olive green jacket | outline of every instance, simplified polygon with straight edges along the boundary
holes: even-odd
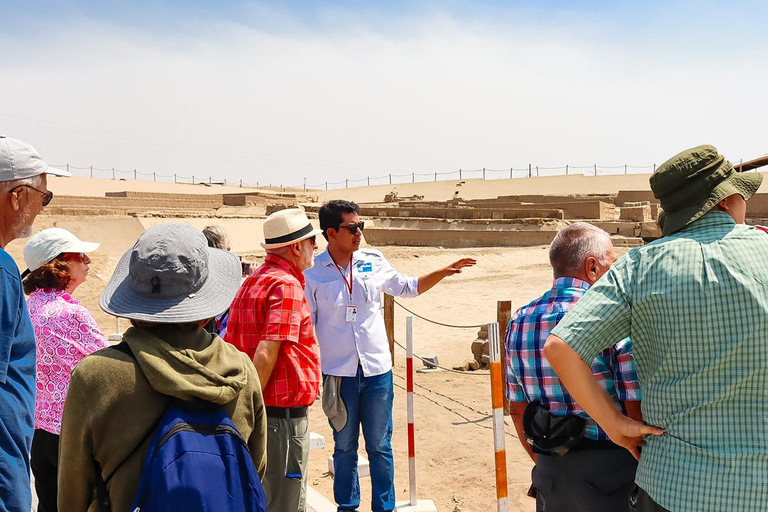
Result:
[[[141,471],[155,427],[173,397],[183,400],[200,399],[222,405],[248,444],[257,471],[262,478],[266,467],[266,419],[259,378],[250,359],[232,345],[200,328],[183,333],[172,326],[160,326],[150,330],[133,327],[127,330],[123,339],[130,347],[136,359],[114,348],[106,348],[86,357],[73,371],[63,415],[59,452],[59,470],[58,509],[69,512],[95,511],[96,461],[106,482],[113,511],[128,510],[138,487]]]

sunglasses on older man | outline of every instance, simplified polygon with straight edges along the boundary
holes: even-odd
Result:
[[[347,229],[353,235],[357,234],[358,229],[363,232],[365,222],[361,220],[360,222],[347,225],[339,225],[336,229],[338,232],[342,229]]]
[[[37,192],[42,195],[42,206],[44,207],[48,205],[52,200],[54,196],[53,192],[40,190],[27,184],[22,184],[10,190],[9,192],[12,192],[20,188],[29,188]]]

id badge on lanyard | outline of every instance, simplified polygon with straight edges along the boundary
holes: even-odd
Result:
[[[345,276],[343,271],[339,265],[334,263],[336,267],[339,271],[348,291],[349,302],[346,306],[345,311],[345,319],[346,323],[356,323],[357,321],[358,306],[353,304],[352,305],[353,279],[353,267],[352,262],[350,259],[349,270],[349,281]]]

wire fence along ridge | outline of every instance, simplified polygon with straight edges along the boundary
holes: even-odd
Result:
[[[280,191],[293,190],[313,191],[348,188],[352,185],[361,186],[443,181],[469,179],[481,179],[488,180],[522,178],[547,176],[570,175],[572,170],[587,170],[576,174],[602,175],[629,174],[629,169],[650,172],[656,171],[656,164],[644,165],[615,165],[611,166],[594,164],[585,166],[566,165],[553,167],[536,166],[531,164],[526,167],[502,169],[462,169],[444,172],[430,172],[392,173],[376,176],[349,178],[333,182],[329,181],[308,184],[305,177],[302,184],[285,184],[270,180],[251,182],[247,182],[241,179],[219,178],[213,176],[187,175],[140,171],[136,169],[128,170],[114,168],[103,168],[92,166],[83,167],[67,163],[53,167],[65,168],[75,175],[96,178],[122,179],[230,186],[238,187],[275,189]]]

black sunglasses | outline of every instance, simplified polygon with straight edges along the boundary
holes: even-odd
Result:
[[[43,198],[42,203],[43,207],[47,206],[52,200],[54,196],[53,192],[49,191],[48,192],[42,191],[36,188],[26,184],[22,184],[10,190],[9,192],[12,192],[20,188],[26,187],[31,189],[41,194]]]
[[[348,229],[351,234],[353,235],[357,233],[358,229],[361,231],[364,230],[364,226],[365,222],[364,221],[360,221],[360,222],[354,224],[346,225],[339,225],[336,229],[338,232],[342,229]]]

